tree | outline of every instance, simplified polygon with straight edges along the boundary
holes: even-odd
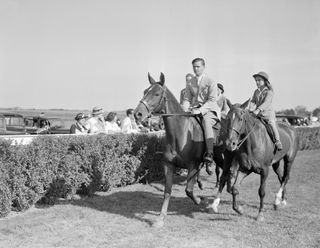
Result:
[[[312,112],[312,115],[318,117],[320,116],[320,107],[315,108]]]
[[[308,111],[306,107],[301,105],[298,105],[295,109],[295,111],[296,115],[300,115],[306,117],[310,115],[310,111]]]
[[[284,109],[286,110],[277,111],[277,114],[290,115],[295,115],[296,114],[294,109]]]

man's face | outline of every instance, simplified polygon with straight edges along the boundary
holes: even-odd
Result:
[[[193,63],[193,70],[196,76],[201,76],[203,74],[205,67],[201,61],[195,61],[197,62]]]
[[[263,86],[264,86],[265,83],[263,78],[258,76],[256,76],[255,79],[257,87],[260,88]]]

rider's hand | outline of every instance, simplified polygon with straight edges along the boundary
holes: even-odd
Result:
[[[257,116],[260,112],[260,109],[255,109],[252,113]]]
[[[191,113],[195,115],[200,115],[201,113],[201,111],[199,109],[195,108],[196,109],[192,109]]]

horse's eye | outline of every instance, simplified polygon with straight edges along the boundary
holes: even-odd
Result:
[[[155,94],[155,96],[159,96],[161,94],[156,93],[158,94]]]

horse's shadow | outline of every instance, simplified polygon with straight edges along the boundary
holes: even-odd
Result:
[[[159,214],[163,200],[163,193],[156,193],[141,191],[120,191],[105,195],[96,195],[92,197],[85,197],[79,200],[70,201],[69,204],[95,209],[96,210],[119,215],[132,219],[136,219],[140,221],[145,222],[151,225]],[[170,208],[168,212],[168,216],[173,215],[182,215],[193,219],[193,214],[197,212],[205,212],[206,210],[204,204],[197,205],[193,204],[187,197],[181,197],[171,196],[170,201]]]

